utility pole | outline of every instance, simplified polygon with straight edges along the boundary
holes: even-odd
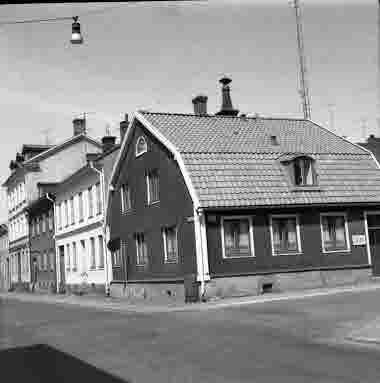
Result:
[[[305,119],[311,120],[310,99],[307,79],[306,62],[304,49],[303,36],[302,24],[300,8],[298,0],[292,0],[294,1],[290,4],[294,7],[295,11],[297,30],[297,39],[299,60],[300,72],[300,88],[299,92],[301,97],[304,116],[304,120]]]
[[[378,133],[380,137],[380,0],[378,2],[378,27],[377,25],[378,31],[377,30],[378,34],[377,38],[378,38],[377,44],[378,42],[377,57],[377,66],[378,64],[377,71],[377,84],[378,90],[377,88],[378,93],[377,98],[378,96],[377,105],[377,119]]]

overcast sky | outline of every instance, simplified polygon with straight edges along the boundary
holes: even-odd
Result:
[[[30,19],[79,15],[85,41],[84,45],[70,46],[71,20],[51,23],[0,25],[0,72],[2,76],[0,84],[1,139],[0,144],[0,178],[2,182],[9,176],[9,162],[24,143],[35,144],[46,142],[46,128],[51,143],[57,143],[72,136],[72,119],[84,112],[88,113],[89,135],[100,139],[108,124],[117,135],[119,122],[125,113],[133,114],[138,109],[165,112],[192,112],[191,98],[200,93],[209,95],[208,113],[219,111],[221,100],[219,80],[223,74],[232,77],[231,92],[233,105],[243,113],[270,116],[303,117],[299,93],[299,75],[294,11],[287,0],[213,0],[197,2],[171,3],[120,3],[29,5],[1,5],[0,22]],[[332,109],[337,133],[360,139],[363,131],[361,127],[365,121],[368,134],[377,132],[376,122],[377,90],[377,0],[352,0],[301,0],[305,46],[310,87],[312,120],[328,128]],[[0,222],[6,218],[5,198],[3,193],[0,205]]]

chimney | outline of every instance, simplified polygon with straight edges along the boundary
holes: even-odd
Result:
[[[103,137],[102,138],[101,142],[102,140],[103,153],[107,152],[109,150],[115,146],[116,137],[114,136],[110,136],[108,135]]]
[[[230,89],[229,84],[233,81],[227,77],[224,77],[218,81],[222,84],[222,105],[221,110],[215,115],[230,116],[236,116],[239,112],[239,110],[233,108],[230,93]]]
[[[86,119],[84,118],[75,118],[73,121],[73,132],[74,136],[82,134],[86,134]]]
[[[120,122],[120,143],[122,142],[125,134],[127,130],[129,125],[128,119],[128,115],[126,112],[125,117],[125,119],[124,120]]]
[[[203,115],[207,115],[207,103],[208,97],[203,95],[199,95],[194,98],[193,99],[192,101],[194,109],[194,114],[202,116]]]

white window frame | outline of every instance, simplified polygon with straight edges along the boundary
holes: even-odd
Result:
[[[78,247],[76,242],[75,241],[71,243],[72,253],[72,269],[74,272],[78,270]]]
[[[274,215],[270,215],[270,232],[271,240],[272,256],[291,255],[299,255],[303,254],[302,249],[301,238],[300,233],[299,214],[272,214]],[[275,218],[296,218],[296,231],[298,250],[297,252],[277,253],[275,253],[274,244],[273,223],[273,219],[277,219]]]
[[[173,226],[164,227],[162,230],[162,233],[164,245],[164,263],[167,264],[178,264],[179,262],[179,258],[178,239],[178,227],[173,225]],[[176,254],[177,256],[175,261],[171,260],[168,260],[167,245],[167,229],[170,229],[173,228],[175,229],[175,235],[177,248],[176,249]]]
[[[157,171],[158,174],[159,174],[158,171],[158,169],[152,169],[148,171],[147,170],[146,176],[147,194],[147,201],[148,205],[153,205],[160,202],[160,194],[158,189],[158,200],[152,201],[151,202],[150,189],[150,180],[152,171]],[[159,175],[158,176],[158,180],[160,186],[160,179]]]
[[[98,257],[97,268],[102,270],[105,266],[105,253],[104,238],[102,234],[98,234],[96,238],[97,246],[97,253]],[[102,253],[101,251],[102,248]],[[102,254],[102,258],[101,256]]]
[[[347,213],[345,212],[326,212],[324,213],[320,213],[320,226],[321,234],[322,252],[325,253],[342,253],[340,252],[346,253],[351,252],[350,238],[349,233],[348,226]],[[323,233],[323,231],[322,218],[326,216],[343,216],[344,218],[345,226],[345,230],[347,249],[341,250],[326,250],[325,247]]]
[[[143,267],[148,265],[149,261],[147,245],[146,236],[144,232],[138,232],[140,233],[135,233],[136,254],[136,266],[139,267]],[[147,262],[145,263],[138,263],[139,258],[138,253],[139,255],[139,247],[138,242],[137,235],[141,235],[141,233],[144,237],[144,242],[146,249],[146,254]]]
[[[147,142],[144,136],[138,136],[140,137],[136,140],[135,151],[135,156],[138,157],[147,152]],[[145,144],[145,148],[143,151],[137,152],[139,143],[142,139],[143,140]]]
[[[125,213],[132,210],[131,191],[130,187],[128,183],[124,183],[126,184],[121,185],[120,189],[121,205],[121,209],[122,213]],[[129,191],[129,196],[130,208],[127,209],[124,202],[125,198],[124,198],[126,193],[126,189],[130,190]],[[127,189],[126,187],[127,185]]]
[[[253,217],[251,216],[237,215],[233,216],[222,216],[221,219],[221,231],[222,253],[222,258],[227,260],[231,259],[240,258],[251,258],[255,257],[254,245],[253,228]],[[249,239],[250,241],[251,255],[237,256],[230,257],[226,256],[225,249],[224,228],[224,221],[231,220],[241,220],[243,219],[248,220],[249,222]]]
[[[41,232],[44,233],[46,232],[46,214],[42,214],[41,216],[42,220],[42,227]]]

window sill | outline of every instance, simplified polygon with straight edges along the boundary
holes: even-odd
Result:
[[[289,256],[295,255],[295,256],[299,255],[303,255],[303,253],[301,252],[289,252],[285,253],[272,253],[272,256],[276,256],[291,255]]]
[[[165,264],[173,265],[174,264],[179,264],[178,260],[173,261],[165,260],[164,263]]]
[[[317,192],[322,191],[324,190],[320,187],[315,185],[311,186],[312,185],[308,186],[304,185],[305,186],[297,186],[293,185],[291,189],[291,191],[295,192],[302,191]]]
[[[122,215],[128,215],[133,213],[133,209],[131,208],[132,209],[127,209],[129,210],[122,211]]]
[[[324,254],[339,253],[350,253],[351,251],[351,249],[342,249],[338,250],[322,250],[323,255]]]
[[[156,200],[158,201],[153,201],[148,203],[148,207],[149,206],[155,205],[160,203],[160,200]]]

